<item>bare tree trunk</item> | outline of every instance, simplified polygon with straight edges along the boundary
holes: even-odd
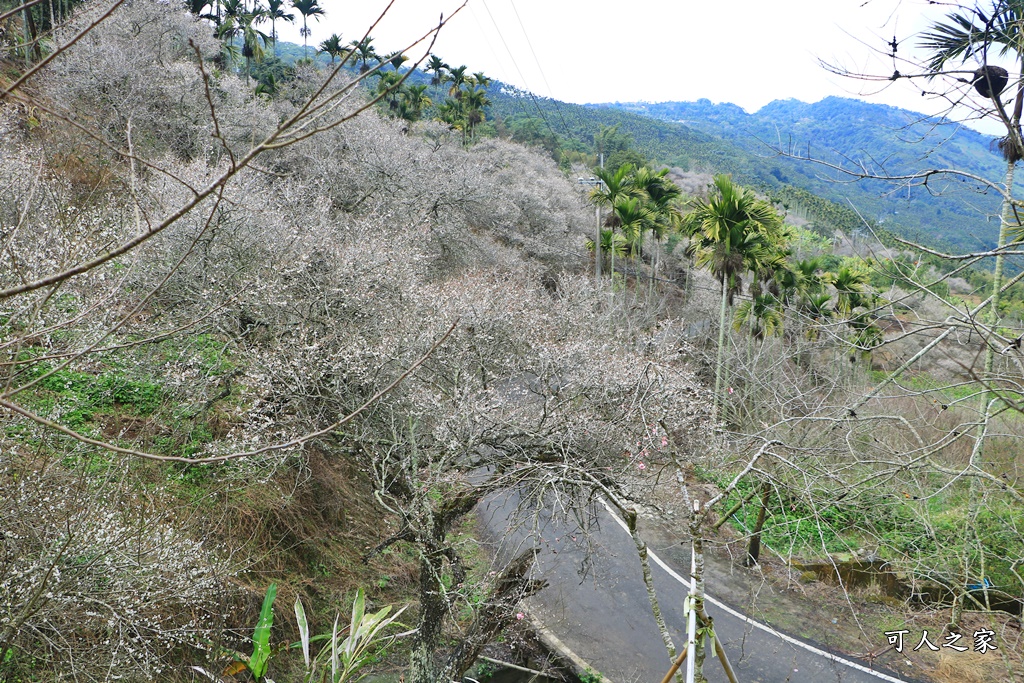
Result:
[[[754,489],[729,509],[713,524],[713,527],[716,531],[757,494],[757,490]]]
[[[962,591],[957,591],[954,596],[949,625],[948,626],[951,631],[959,630],[961,618],[963,610],[964,594]]]
[[[650,281],[648,295],[649,299],[653,296],[655,281],[658,274],[658,259],[660,248],[660,241],[656,238],[653,240],[654,246],[652,257],[652,275]]]
[[[629,531],[636,547],[641,566],[643,579],[653,615],[667,651],[670,664],[677,657],[677,651],[660,608],[653,582],[648,555],[648,549],[645,543],[637,531],[637,513],[633,510],[623,510]],[[677,678],[681,681],[682,677],[677,674]]]
[[[704,573],[705,569],[703,551],[703,540],[697,528],[699,524],[699,517],[695,516],[695,522],[691,528],[693,533],[692,542],[693,562],[694,570],[693,575],[694,609],[698,616],[706,614],[704,606]],[[707,683],[707,679],[703,674],[703,666],[706,656],[705,638],[698,635],[695,643],[694,654],[694,683]],[[704,625],[704,620],[700,619],[702,626]]]
[[[24,55],[26,68],[31,65],[31,44],[33,39],[30,20],[30,10],[27,8],[22,10],[23,33],[24,43]]]
[[[28,22],[28,27],[32,37],[32,44],[31,51],[37,61],[42,60],[42,55],[41,46],[39,40],[39,31],[37,27],[31,10],[26,10],[26,15]]]
[[[410,658],[410,666],[409,679],[410,683],[437,683],[438,668],[435,662],[434,654],[439,648],[446,607],[441,580],[444,558],[439,551],[430,551],[423,549],[420,560],[420,613],[418,621],[418,628]]]
[[[752,534],[749,541],[747,555],[743,565],[750,567],[756,565],[758,562],[761,544],[761,535],[765,520],[767,507],[770,497],[772,487],[766,482],[763,486],[761,499],[758,514]]]
[[[1015,215],[1013,204],[1008,198],[1012,196],[1015,167],[1015,162],[1009,160],[1004,181],[1004,191],[1007,197],[1003,201],[999,236],[996,248],[1000,249],[1006,245],[1011,225]],[[993,280],[990,310],[987,319],[990,329],[994,332],[999,319],[999,306],[1004,266],[1004,255],[1000,252],[996,255],[993,273]],[[984,368],[984,378],[990,377],[993,369],[994,361],[994,349],[990,340],[987,336],[985,340],[986,346]],[[992,397],[988,391],[982,391],[980,398],[980,415],[985,416],[988,410],[988,405]],[[1019,120],[1019,116],[1015,116],[1015,122]]]

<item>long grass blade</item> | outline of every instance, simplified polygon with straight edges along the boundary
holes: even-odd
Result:
[[[308,622],[301,601],[297,596],[294,608],[299,631],[305,665],[308,673],[310,666],[310,639]]]
[[[269,587],[265,596],[258,621],[253,636],[253,653],[250,659],[249,668],[254,677],[258,680],[265,675],[271,654],[271,650],[269,642],[271,629],[273,624],[273,603],[276,597],[277,591],[277,583],[272,583]]]

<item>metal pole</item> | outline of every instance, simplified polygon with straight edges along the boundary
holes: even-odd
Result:
[[[696,620],[696,605],[691,603],[691,608],[688,615],[686,656],[686,683],[694,683],[695,677]],[[692,541],[691,542],[691,582],[690,587],[689,600],[693,603],[696,597],[696,556]]]

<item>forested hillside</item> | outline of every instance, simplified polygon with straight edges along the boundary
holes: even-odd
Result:
[[[745,181],[774,188],[787,183],[841,203],[848,202],[868,220],[904,235],[932,242],[942,242],[967,251],[993,245],[999,228],[991,220],[998,212],[999,200],[974,184],[936,178],[928,185],[861,180],[805,159],[809,157],[858,173],[898,176],[930,169],[960,169],[998,182],[1006,168],[992,138],[966,127],[897,108],[830,96],[812,105],[794,100],[777,100],[750,115],[736,105],[709,102],[621,103],[595,106],[645,114],[660,120],[678,122],[743,150],[752,157],[748,167],[736,170]],[[780,156],[779,151],[803,159]]]
[[[583,161],[599,147],[597,131],[612,130],[640,155],[630,160],[649,160],[688,171],[730,173],[743,182],[775,196],[787,196],[793,187],[854,209],[869,226],[884,227],[894,233],[938,247],[971,250],[993,244],[998,229],[991,221],[998,211],[998,201],[975,184],[933,179],[929,185],[859,179],[811,159],[859,173],[896,176],[932,168],[955,168],[987,178],[1001,178],[1001,161],[993,139],[968,128],[896,108],[834,97],[810,105],[794,100],[776,101],[751,115],[734,105],[709,102],[621,103],[582,106],[544,98],[495,80],[487,89],[486,120],[482,122],[484,134],[499,134],[544,148],[569,165]],[[414,70],[408,82],[422,84],[438,106],[444,91],[432,86],[430,74]],[[300,45],[281,43],[281,62],[292,63],[302,54]]]
[[[611,129],[644,159],[689,171],[730,173],[743,182],[775,196],[787,196],[793,187],[854,209],[869,226],[883,227],[901,236],[943,248],[974,250],[994,244],[998,228],[992,221],[998,212],[999,200],[975,184],[934,178],[927,184],[858,179],[833,167],[879,176],[899,176],[933,168],[951,168],[998,180],[1002,164],[994,139],[966,127],[897,108],[832,96],[814,104],[779,99],[751,115],[735,105],[709,102],[617,103],[582,106],[541,97],[496,80],[487,89],[486,120],[482,123],[485,134],[501,134],[545,149],[571,166],[594,154],[597,131]],[[409,82],[424,85],[434,107],[441,104],[443,90],[431,86],[431,74],[416,70],[409,74]],[[301,46],[281,42],[280,62],[291,65],[303,54]],[[328,63],[327,54],[320,52],[317,60]]]

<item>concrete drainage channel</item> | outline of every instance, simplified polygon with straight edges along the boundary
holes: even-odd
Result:
[[[613,683],[609,679],[593,668],[573,651],[551,631],[544,626],[540,619],[529,613],[528,619],[533,630],[545,648],[563,662],[580,680],[597,680],[603,683]]]
[[[603,683],[614,683],[591,666],[545,626],[539,618],[527,612],[527,620],[531,629],[541,644],[560,666],[581,681],[599,681]],[[528,683],[536,681],[562,681],[566,679],[556,674],[549,674],[481,656],[480,660],[498,667],[497,671],[487,675],[486,683]],[[485,683],[469,675],[463,677],[464,683]]]

